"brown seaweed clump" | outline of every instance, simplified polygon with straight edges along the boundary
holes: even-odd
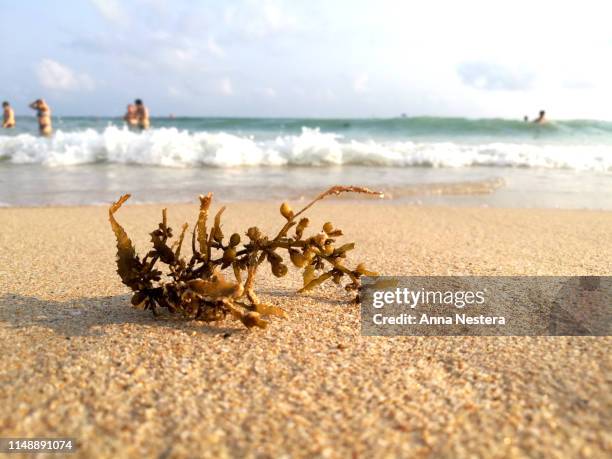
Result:
[[[125,231],[115,218],[115,213],[131,195],[125,194],[109,208],[109,219],[117,241],[117,271],[123,283],[135,292],[130,301],[136,307],[150,310],[156,315],[162,307],[173,313],[179,313],[188,318],[210,322],[223,319],[228,315],[241,321],[245,326],[265,328],[268,322],[261,317],[271,315],[284,317],[285,313],[281,308],[260,302],[254,291],[255,276],[260,265],[267,261],[275,277],[284,277],[289,270],[281,252],[288,256],[293,265],[303,270],[303,287],[298,292],[308,291],[330,280],[339,285],[345,277],[349,279],[344,288],[348,291],[358,291],[361,275],[375,275],[360,264],[352,270],[345,266],[347,252],[354,248],[354,243],[347,243],[337,247],[334,242],[343,232],[327,221],[320,232],[306,238],[304,233],[309,224],[308,218],[298,218],[316,202],[328,196],[348,192],[382,195],[366,188],[347,186],[335,186],[322,193],[298,212],[294,212],[286,202],[281,205],[280,212],[286,221],[276,236],[270,237],[264,234],[256,227],[250,227],[246,232],[246,243],[237,232],[227,240],[222,232],[221,219],[225,206],[215,214],[212,229],[207,227],[208,215],[212,200],[212,192],[200,197],[200,210],[192,235],[192,255],[189,260],[180,254],[188,224],[183,225],[178,239],[169,245],[173,232],[167,225],[166,208],[162,212],[162,220],[157,229],[150,233],[153,248],[141,259]],[[229,268],[233,270],[235,281],[226,280],[221,271]],[[158,262],[167,265],[167,272],[163,273],[156,266]]]

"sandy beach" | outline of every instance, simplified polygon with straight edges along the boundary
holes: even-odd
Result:
[[[131,309],[128,292],[115,272],[115,244],[104,207],[0,208],[0,340],[3,358],[0,374],[0,431],[3,436],[65,436],[77,439],[77,457],[451,457],[609,457],[612,451],[611,338],[571,337],[361,337],[358,306],[347,304],[348,296],[332,284],[308,294],[296,295],[301,280],[296,270],[280,281],[263,268],[256,284],[260,297],[287,310],[288,319],[272,318],[268,330],[246,330],[233,320],[210,326]],[[352,258],[386,275],[459,275],[612,275],[612,212],[595,211],[414,207],[385,202],[321,202],[309,213],[315,229],[328,219],[344,231],[346,242],[357,242]],[[271,233],[283,223],[276,203],[230,203],[224,215],[226,234],[256,225]],[[162,205],[128,205],[117,215],[142,254],[148,247],[148,233],[157,226]],[[194,223],[197,205],[167,205],[170,223],[177,230],[183,222]]]

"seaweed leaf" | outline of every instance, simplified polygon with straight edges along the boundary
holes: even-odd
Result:
[[[305,288],[315,277],[315,268],[313,265],[309,265],[304,269],[303,276],[303,287]]]
[[[325,273],[318,277],[311,280],[301,289],[297,292],[300,293],[311,290],[322,284],[322,283],[334,275],[333,271],[330,271]]]
[[[241,284],[228,281],[220,273],[216,273],[211,279],[193,279],[187,282],[188,287],[198,295],[206,299],[231,298],[237,298],[241,296],[243,292],[243,288]]]
[[[187,230],[189,225],[185,222],[182,227],[181,233],[174,253],[175,259],[179,259],[180,257],[181,249],[186,231]]]
[[[221,244],[224,236],[221,227],[221,217],[226,208],[224,205],[222,208],[221,207],[215,216],[214,224],[209,237],[209,252],[210,250],[210,245],[213,240],[218,243]]]
[[[138,282],[140,279],[140,272],[142,265],[139,258],[136,254],[133,244],[122,226],[117,221],[114,215],[119,209],[131,196],[130,194],[125,194],[109,207],[109,218],[111,226],[116,238],[117,256],[117,271],[124,284],[130,287],[135,291],[138,287]]]
[[[208,238],[206,225],[208,216],[208,211],[212,201],[213,195],[210,191],[207,195],[199,195],[200,204],[200,208],[198,217],[196,225],[194,229],[194,234],[198,233],[197,234],[197,239],[199,246],[199,254],[208,254]]]
[[[383,192],[374,191],[364,187],[350,186],[334,186],[320,194],[303,208],[293,216],[293,218],[297,217],[308,209],[317,202],[329,196],[342,194],[343,193],[358,193],[371,195],[375,195],[381,198],[385,197]]]

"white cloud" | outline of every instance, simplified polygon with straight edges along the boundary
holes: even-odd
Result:
[[[364,92],[368,89],[367,86],[369,78],[368,74],[361,74],[356,77],[353,81],[353,87],[354,91],[359,93]]]
[[[176,59],[183,62],[190,61],[194,60],[196,56],[194,51],[189,49],[181,48],[174,48],[170,50],[172,51],[171,52]]]
[[[68,91],[91,90],[95,88],[95,83],[92,77],[85,73],[78,73],[66,66],[58,62],[51,59],[43,59],[37,66],[36,71],[39,82],[43,87],[48,89]]]
[[[233,93],[233,89],[232,84],[229,78],[223,78],[219,83],[219,90],[221,94],[228,95],[232,95]]]
[[[269,0],[262,3],[258,2],[261,6],[264,22],[273,30],[278,30],[292,28],[297,22],[295,18],[282,9],[278,3]]]
[[[90,0],[103,17],[112,22],[116,24],[123,25],[127,24],[128,20],[128,17],[121,5],[117,0]]]
[[[274,0],[246,0],[239,6],[232,5],[226,8],[224,14],[225,24],[234,28],[251,38],[262,38],[275,33],[294,29],[297,24],[297,20],[295,16],[289,13],[286,8],[281,2]]]
[[[224,51],[212,37],[209,37],[207,44],[207,48],[209,52],[216,56],[221,57],[225,55]]]

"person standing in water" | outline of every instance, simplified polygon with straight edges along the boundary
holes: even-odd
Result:
[[[2,104],[3,110],[3,120],[2,127],[5,128],[14,128],[15,126],[15,118],[13,110],[8,101],[4,101]]]
[[[138,121],[138,115],[136,110],[136,106],[130,103],[127,107],[127,111],[123,118],[124,120],[127,124],[130,129],[134,129],[138,127],[139,122]]]
[[[533,122],[537,124],[543,124],[548,122],[548,121],[545,117],[545,112],[544,110],[540,110],[538,118],[536,118]]]
[[[38,99],[31,104],[29,107],[37,111],[37,115],[39,126],[39,131],[40,135],[45,136],[50,136],[52,133],[51,112],[50,108],[43,99]]]
[[[141,99],[136,99],[135,102],[136,111],[138,124],[138,127],[142,130],[148,129],[150,126],[149,113],[147,107],[143,103]]]

